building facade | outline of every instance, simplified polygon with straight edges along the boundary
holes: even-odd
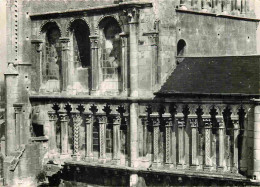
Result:
[[[5,147],[3,179],[5,185],[16,185],[28,181],[32,183],[37,181],[41,175],[49,179],[50,185],[81,186],[91,184],[117,186],[186,185],[257,185],[260,178],[260,139],[259,60],[257,53],[257,31],[259,20],[255,18],[255,2],[251,0],[185,0],[117,1],[113,0],[63,1],[28,1],[8,0],[7,5],[7,32],[8,66],[5,76],[6,101],[5,136],[1,145]]]

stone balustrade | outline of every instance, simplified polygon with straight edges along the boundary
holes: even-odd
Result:
[[[248,162],[247,157],[244,152],[245,141],[249,141],[246,136],[247,133],[245,127],[248,120],[250,104],[196,103],[178,103],[164,102],[157,103],[147,101],[138,103],[136,113],[138,123],[135,132],[130,131],[131,125],[131,102],[126,100],[114,104],[94,102],[80,104],[76,103],[56,103],[52,106],[52,110],[48,111],[50,128],[48,137],[51,142],[50,147],[50,152],[58,153],[63,161],[71,160],[89,163],[103,163],[125,167],[158,168],[163,168],[169,170],[178,170],[207,171],[217,172],[223,171],[235,174],[242,170],[250,170],[246,164],[242,164]],[[131,149],[136,150],[131,147],[132,136],[137,136],[137,158],[131,158]]]

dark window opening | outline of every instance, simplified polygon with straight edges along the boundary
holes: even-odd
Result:
[[[108,124],[106,130],[106,153],[112,153],[113,139],[113,134],[112,136],[113,128],[111,124]]]
[[[93,151],[97,151],[98,153],[99,149],[99,127],[97,121],[95,124],[94,122],[93,129]]]
[[[32,124],[33,132],[33,136],[37,137],[44,136],[44,132],[43,125],[39,125],[34,123]]]
[[[186,42],[185,41],[181,39],[181,40],[178,41],[177,48],[177,56],[183,56],[185,54]]]
[[[71,29],[73,36],[73,49],[74,53],[73,57],[74,62],[79,66],[85,67],[89,67],[90,65],[90,40],[89,36],[90,34],[89,29],[87,25],[84,21],[80,20],[75,20],[71,25]]]

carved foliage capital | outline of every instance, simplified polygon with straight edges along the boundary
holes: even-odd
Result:
[[[72,114],[72,116],[74,124],[77,123],[75,124],[80,124],[78,123],[82,122],[82,118],[80,114],[81,113],[76,113]]]
[[[155,126],[159,126],[160,124],[160,119],[158,117],[155,117],[151,118],[152,125]]]
[[[69,116],[67,114],[63,113],[59,115],[60,117],[60,121],[63,122],[68,122],[69,120]]]
[[[128,19],[128,22],[131,23],[138,23],[139,17],[139,10],[136,8],[130,8],[127,10],[123,12],[127,15]]]
[[[198,127],[198,122],[197,118],[192,118],[191,117],[190,122],[191,127],[195,128]]]
[[[49,120],[52,121],[56,121],[57,119],[57,114],[53,112],[48,112]]]
[[[85,114],[86,124],[90,124],[93,123],[93,115],[91,114],[87,114],[86,116]]]
[[[107,123],[107,117],[105,116],[98,116],[96,117],[97,119],[99,124],[103,124]]]
[[[178,127],[184,127],[185,125],[185,123],[184,118],[179,118],[178,117],[177,122]]]
[[[121,116],[117,115],[118,116],[114,116],[113,119],[113,125],[120,125],[121,124],[121,120],[122,120]]]

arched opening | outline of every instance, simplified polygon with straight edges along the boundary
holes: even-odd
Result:
[[[84,20],[79,19],[75,19],[71,24],[69,30],[70,28],[70,42],[71,60],[69,64],[68,63],[68,68],[69,72],[74,75],[70,79],[72,82],[67,83],[70,87],[70,89],[75,90],[78,92],[86,92],[89,90],[91,81],[90,78],[91,57],[90,42],[90,32],[89,28],[87,24]]]
[[[186,42],[182,39],[178,41],[177,48],[177,56],[184,56],[185,54]]]
[[[72,40],[71,40],[73,48],[73,59],[76,64],[76,66],[89,67],[90,67],[90,41],[89,37],[90,33],[88,26],[83,20],[78,19],[78,20],[73,21],[70,27]]]
[[[42,74],[43,78],[43,82],[45,86],[45,89],[52,92],[54,91],[58,92],[60,89],[60,83],[59,83],[61,71],[61,49],[59,39],[61,36],[60,30],[56,23],[54,22],[50,22],[45,25],[42,29],[42,33],[43,33],[45,37],[45,41],[43,49]],[[48,83],[48,85],[45,84]]]
[[[118,23],[115,19],[111,17],[107,17],[102,20],[99,25],[101,41],[101,83],[100,87],[101,91],[117,91],[121,90],[121,45],[120,38],[119,34],[121,33],[121,29]]]

